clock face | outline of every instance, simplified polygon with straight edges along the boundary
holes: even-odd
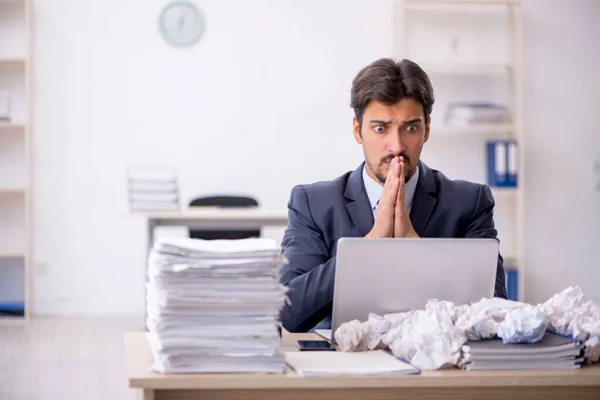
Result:
[[[160,17],[159,23],[161,32],[166,41],[176,46],[187,46],[192,44],[200,38],[204,29],[204,22],[199,10],[195,5],[189,2],[179,1],[170,4],[165,8]]]

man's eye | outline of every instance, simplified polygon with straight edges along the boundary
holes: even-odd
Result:
[[[407,127],[406,130],[411,133],[415,133],[419,131],[419,130],[418,126],[414,125],[411,125]]]
[[[373,128],[376,133],[384,133],[385,131],[385,127],[381,125],[378,125]]]

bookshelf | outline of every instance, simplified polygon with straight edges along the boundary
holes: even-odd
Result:
[[[30,284],[32,205],[31,108],[31,0],[0,0],[0,93],[8,97],[8,115],[0,107],[0,324],[20,323],[28,320],[30,316]]]
[[[500,250],[505,260],[505,268],[518,271],[518,299],[524,299],[524,232],[523,163],[524,157],[522,57],[522,19],[521,0],[396,0],[394,4],[394,24],[393,51],[395,59],[408,58],[418,63],[430,75],[436,99],[432,115],[431,136],[423,151],[423,158],[426,163],[454,178],[489,184],[496,202],[494,217],[500,241]],[[514,140],[517,144],[517,187],[493,187],[487,179],[487,157],[486,142],[497,140]],[[449,124],[446,117],[450,104],[486,102],[504,106],[509,120],[499,123]]]

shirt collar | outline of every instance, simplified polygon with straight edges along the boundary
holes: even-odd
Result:
[[[364,164],[362,177],[366,192],[371,206],[371,210],[375,209],[383,191],[383,186],[377,181],[373,179],[367,174],[366,167],[366,163]],[[405,199],[408,210],[410,213],[419,176],[419,167],[417,166],[414,174],[409,181],[405,183]]]

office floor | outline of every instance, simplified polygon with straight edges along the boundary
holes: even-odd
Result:
[[[134,400],[135,393],[127,387],[123,350],[123,332],[129,330],[139,331],[144,329],[144,318],[115,318],[100,317],[92,318],[36,319],[27,324],[13,325],[0,325],[0,400],[24,400],[36,399],[44,400],[97,399]]]

